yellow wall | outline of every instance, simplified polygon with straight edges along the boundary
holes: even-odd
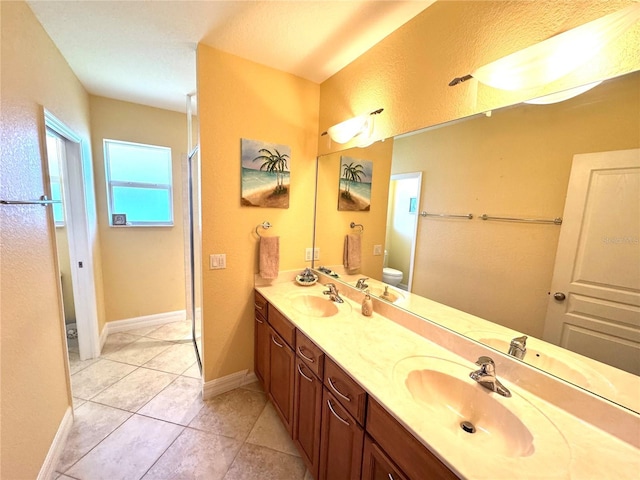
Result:
[[[102,252],[104,295],[108,300],[105,305],[107,322],[154,314],[185,310],[185,291],[182,202],[182,162],[187,153],[187,130],[185,114],[96,96],[90,96],[92,137],[99,232]],[[174,227],[110,227],[107,205],[103,142],[104,138],[109,139],[170,147],[172,151],[173,169],[173,203]]]
[[[512,217],[549,218],[562,217],[572,161],[574,154],[635,148],[640,147],[640,71],[602,85],[574,99],[548,106],[526,105],[494,112],[490,118],[482,116],[396,140],[394,150],[393,174],[423,170],[422,206],[435,213],[475,213],[475,220],[421,219],[419,223],[413,287],[413,292],[542,339],[544,323],[560,228],[556,226],[483,221],[476,218],[482,214]]]
[[[332,267],[343,265],[343,251],[345,235],[358,232],[360,228],[350,229],[350,222],[364,225],[364,230],[361,236],[361,253],[362,267],[358,273],[364,276],[381,279],[384,256],[373,256],[374,245],[385,245],[385,227],[393,145],[393,140],[378,142],[366,148],[353,148],[343,152],[319,157],[318,162],[318,182],[317,202],[316,247],[320,248],[320,260],[314,264]],[[337,211],[339,179],[341,175],[341,155],[373,162],[373,177],[370,210],[361,212]]]
[[[304,261],[305,248],[312,246],[317,120],[319,86],[295,76],[265,67],[200,44],[197,52],[202,186],[203,316],[204,381],[209,381],[245,369],[253,370],[253,293],[254,275],[258,270],[256,226],[266,220],[274,226],[265,235],[280,236],[280,270],[301,269],[310,264]],[[260,140],[291,146],[291,180],[290,205],[288,209],[240,207],[241,187],[240,151],[241,138]],[[226,253],[227,268],[222,270],[208,270],[209,254]]]
[[[447,86],[453,78],[470,73],[473,69],[559,33],[618,10],[633,3],[629,0],[560,2],[552,0],[530,2],[516,1],[438,1],[321,85],[319,133],[347,118],[383,107],[385,111],[376,117],[376,134],[378,138],[385,138],[523,100],[571,86],[640,69],[640,24],[635,25],[631,30],[605,48],[585,67],[546,88],[534,92],[502,93],[471,80],[454,87]],[[335,151],[339,146],[320,142],[320,154]]]
[[[2,299],[1,310],[1,440],[0,477],[8,479],[36,478],[71,400],[66,363],[65,343],[58,277],[56,273],[55,233],[50,208],[17,206],[0,208],[1,263],[0,286]],[[1,158],[1,181],[0,194],[2,198],[36,198],[44,192],[42,153],[45,147],[43,105],[89,143],[89,98],[80,83],[25,3],[4,1],[0,3],[1,21]]]

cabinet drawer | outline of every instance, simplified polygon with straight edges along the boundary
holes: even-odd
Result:
[[[326,358],[324,368],[324,383],[327,388],[350,414],[362,425],[364,424],[367,394],[365,390],[361,387],[347,374],[329,358]]]
[[[304,362],[305,366],[314,372],[318,378],[322,379],[324,371],[324,354],[320,348],[318,347],[302,333],[298,330],[296,333],[296,355]]]
[[[263,320],[268,320],[268,309],[267,307],[268,303],[264,297],[259,293],[254,290],[254,306],[256,318],[260,318]]]
[[[393,461],[410,479],[417,480],[427,478],[435,480],[453,480],[459,478],[450,470],[383,408],[374,400],[369,398],[368,402],[366,430]]]
[[[295,326],[282,314],[274,307],[270,304],[268,304],[268,321],[273,328],[285,341],[292,349],[295,345]]]
[[[377,480],[381,479],[388,480],[408,480],[406,477],[386,454],[368,435],[365,435],[362,472],[362,480]]]

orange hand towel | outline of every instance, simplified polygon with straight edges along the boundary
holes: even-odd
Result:
[[[347,271],[353,271],[359,269],[361,266],[361,239],[360,235],[350,234],[345,236],[343,259],[343,264]]]
[[[259,251],[259,262],[260,276],[265,279],[275,279],[278,277],[279,269],[279,237],[261,237]]]

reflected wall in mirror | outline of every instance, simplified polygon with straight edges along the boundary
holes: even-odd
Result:
[[[479,330],[462,322],[445,326],[505,352],[504,345],[512,335],[520,333],[530,336],[531,351],[536,352],[536,339],[542,339],[561,225],[484,221],[478,218],[483,214],[510,217],[553,219],[563,215],[573,157],[578,154],[640,148],[640,71],[607,81],[575,99],[551,105],[518,105],[492,112],[491,116],[481,115],[397,137],[393,143],[391,174],[422,172],[422,190],[417,209],[436,214],[474,215],[473,219],[462,218],[419,217],[411,294],[449,306],[488,321],[486,327]],[[634,385],[639,379],[619,369],[607,369],[611,376],[599,382],[582,380],[587,374],[570,374],[577,357],[561,360],[562,350],[553,362],[533,361],[542,357],[533,353],[530,363],[632,409],[638,410],[638,400],[617,394],[616,382],[629,378]],[[320,264],[340,267],[341,240],[328,232],[318,236],[319,225],[333,224],[336,213],[325,209],[324,184],[318,183],[316,220],[316,245],[325,253]],[[622,341],[640,358],[640,301],[629,305],[629,322],[623,327],[629,334]],[[359,223],[371,225],[364,231],[363,241],[372,243],[384,241],[390,233],[376,229],[386,227],[389,222],[375,220],[375,216],[387,214],[386,208],[370,212]],[[629,290],[636,301],[640,296],[640,247],[637,242],[639,231],[629,234],[637,240],[626,245],[630,263],[637,266],[635,285]],[[382,280],[382,262],[366,258],[371,251],[365,247],[361,275]],[[638,361],[616,367],[638,374]],[[330,156],[318,159],[319,179]],[[413,309],[413,304],[399,301],[397,306]],[[365,149],[356,149],[354,156],[366,156]],[[584,357],[585,363],[600,364]]]

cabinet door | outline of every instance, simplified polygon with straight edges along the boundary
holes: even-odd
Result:
[[[321,439],[320,480],[360,480],[364,431],[347,411],[325,387],[323,391]]]
[[[320,450],[320,437],[322,402],[322,383],[306,365],[302,359],[296,357],[294,414],[293,438],[308,469],[314,478],[318,478]]]
[[[269,371],[270,341],[270,330],[268,324],[264,318],[257,314],[255,317],[254,344],[254,372],[265,392],[269,392]]]
[[[290,435],[292,434],[293,409],[294,377],[295,358],[292,350],[276,332],[269,326],[270,333],[269,378],[269,396]]]
[[[363,467],[362,480],[408,480],[393,463],[389,457],[382,451],[378,445],[373,442],[369,436],[365,436],[365,440],[363,458]]]

